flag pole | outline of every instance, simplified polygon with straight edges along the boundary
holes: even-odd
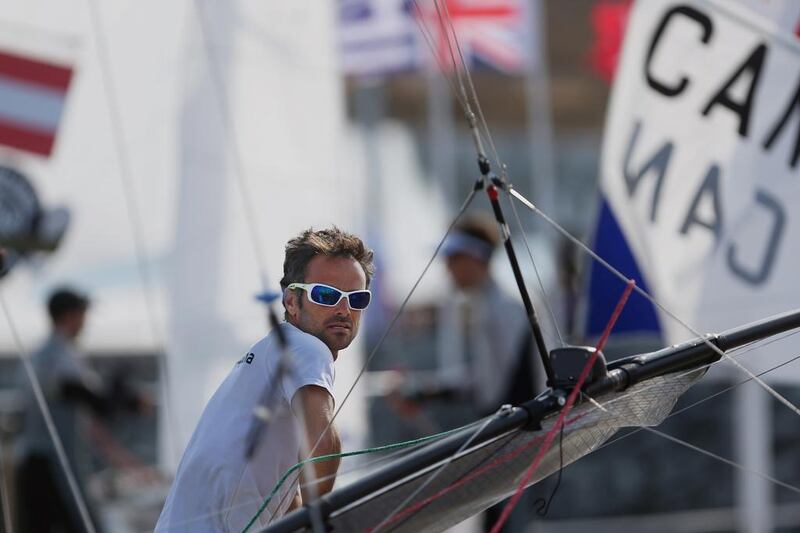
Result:
[[[547,58],[546,30],[543,21],[546,15],[545,6],[541,0],[530,0],[525,11],[526,25],[530,31],[526,32],[526,42],[525,95],[527,123],[531,162],[530,179],[530,193],[545,212],[554,213],[556,198],[556,181],[554,137],[551,111],[550,82]]]
[[[431,170],[439,184],[449,212],[453,212],[458,194],[456,167],[456,136],[450,89],[444,76],[439,70],[433,67],[426,69],[427,91],[427,104],[428,108],[427,119]]]

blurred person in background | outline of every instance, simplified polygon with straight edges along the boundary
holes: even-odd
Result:
[[[65,454],[85,501],[85,480],[87,472],[87,447],[88,413],[105,416],[117,411],[147,410],[150,403],[146,398],[134,393],[119,378],[107,386],[86,362],[77,344],[77,340],[84,326],[90,303],[88,297],[73,288],[63,287],[52,292],[48,300],[47,309],[52,326],[50,335],[41,347],[32,355],[30,360],[64,449]],[[54,444],[26,373],[22,370],[18,379],[24,395],[24,418],[22,430],[16,445],[16,531],[44,533],[53,531],[82,532],[86,530]],[[100,523],[92,516],[96,530],[100,531]]]
[[[536,354],[533,336],[521,298],[504,290],[492,276],[490,266],[493,255],[501,240],[496,221],[486,213],[479,212],[464,216],[445,240],[442,250],[453,289],[438,309],[437,351],[439,358],[437,375],[433,382],[415,383],[414,376],[404,376],[397,389],[390,394],[390,402],[394,409],[411,411],[421,403],[448,400],[446,417],[450,425],[459,425],[496,412],[504,404],[516,405],[532,399],[544,386],[534,362]],[[522,503],[513,512],[503,531],[521,531],[531,521],[530,496],[526,493]],[[501,503],[487,510],[483,518],[484,529],[488,532],[501,514]],[[467,413],[461,408],[466,403]]]
[[[486,416],[494,412],[503,404],[515,405],[533,398],[538,388],[533,364],[534,350],[533,337],[520,296],[507,293],[490,274],[491,259],[500,242],[496,221],[487,214],[482,212],[465,216],[446,239],[443,248],[448,273],[457,292],[442,306],[439,342],[442,378],[452,385],[461,384],[461,389],[479,416]],[[520,505],[516,507],[501,531],[522,531],[530,521],[530,494],[526,493]],[[483,529],[488,532],[500,516],[505,502],[500,502],[483,513]]]
[[[517,404],[533,398],[538,388],[533,362],[534,352],[532,333],[520,297],[505,291],[492,276],[490,270],[491,259],[500,241],[497,224],[488,214],[481,212],[465,216],[456,226],[443,245],[443,254],[455,292],[444,302],[440,311],[439,346],[441,378],[444,382],[459,389],[469,399],[478,417],[494,413],[503,404]]]

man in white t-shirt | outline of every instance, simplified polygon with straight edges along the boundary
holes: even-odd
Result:
[[[286,323],[280,325],[287,341],[288,367],[281,370],[283,351],[276,330],[260,340],[239,360],[209,402],[185,451],[155,530],[177,532],[240,531],[251,522],[254,531],[302,504],[305,493],[300,490],[296,476],[290,476],[274,495],[270,495],[285,472],[301,459],[300,427],[305,426],[307,434],[305,438],[313,457],[341,452],[340,440],[332,421],[334,410],[334,363],[340,350],[350,345],[358,331],[362,311],[370,302],[369,283],[373,272],[372,253],[359,238],[334,227],[319,231],[307,230],[287,243],[282,284]],[[250,458],[245,459],[249,433],[253,423],[253,409],[266,394],[270,401],[272,414]],[[316,494],[324,494],[332,489],[339,460],[315,462]]]

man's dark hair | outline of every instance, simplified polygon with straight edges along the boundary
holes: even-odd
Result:
[[[89,299],[83,294],[69,287],[61,287],[51,292],[47,306],[50,317],[53,322],[57,322],[64,316],[69,313],[76,311],[85,311],[89,305]]]
[[[366,276],[366,286],[369,287],[371,279],[374,274],[373,251],[366,247],[362,240],[358,237],[334,226],[328,229],[315,231],[311,228],[303,232],[298,236],[288,241],[285,251],[284,274],[280,282],[281,288],[285,290],[290,283],[305,282],[305,275],[308,264],[315,256],[322,255],[336,257],[352,258],[360,264]]]

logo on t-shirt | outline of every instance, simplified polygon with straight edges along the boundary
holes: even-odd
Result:
[[[247,355],[242,357],[236,364],[238,365],[244,363],[251,364],[255,357],[254,353],[250,352]]]

